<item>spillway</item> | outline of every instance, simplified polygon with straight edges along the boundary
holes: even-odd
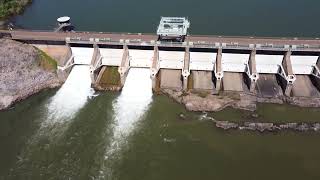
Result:
[[[293,96],[300,97],[320,97],[320,94],[316,87],[313,85],[311,80],[309,76],[307,75],[298,75],[297,74],[295,84],[294,82],[292,92]]]
[[[279,97],[283,96],[283,92],[277,80],[277,79],[276,75],[272,74],[261,74],[258,76],[260,76],[259,80],[257,82],[256,91],[257,89],[257,94],[259,97],[270,98],[275,97]]]
[[[90,71],[90,67],[85,65],[77,65],[73,67],[73,68],[66,81],[56,94],[52,97],[51,101],[48,105],[48,120],[47,118],[48,123],[54,123],[57,121],[64,121],[65,119],[69,119],[73,117],[78,111],[80,109],[85,105],[89,97],[93,95],[94,91],[91,87]]]
[[[229,72],[225,72],[224,75],[223,86],[225,91],[237,91],[239,92],[244,91],[248,91],[248,87],[244,84],[243,73],[237,73]]]

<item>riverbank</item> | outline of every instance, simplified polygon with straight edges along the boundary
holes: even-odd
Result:
[[[244,110],[253,112],[257,110],[257,104],[260,103],[285,104],[288,104],[300,107],[309,108],[320,108],[320,98],[306,97],[286,97],[264,98],[256,96],[254,93],[234,92],[224,92],[220,94],[216,95],[209,93],[211,92],[191,91],[185,92],[168,89],[161,89],[161,92],[167,95],[179,103],[184,105],[188,111],[200,111],[217,112],[229,107],[236,109]]]
[[[215,118],[209,117],[206,114],[201,117],[201,119],[206,119],[210,120],[214,122],[216,127],[225,130],[229,130],[233,129],[236,130],[249,131],[268,132],[277,132],[285,130],[290,130],[300,132],[306,132],[310,131],[315,132],[320,132],[320,123],[314,123],[306,122],[302,123],[292,122],[286,123],[282,123],[276,122],[278,123],[268,122],[251,122],[253,121],[240,122],[224,121],[216,120]]]
[[[21,14],[24,10],[26,6],[32,3],[32,0],[4,0],[0,2],[0,21],[4,22],[4,20],[10,16]]]
[[[31,45],[25,44],[7,39],[0,39],[0,62],[1,70],[0,74],[1,78],[0,87],[0,111],[9,107],[13,104],[43,90],[43,89],[59,87],[63,82],[63,80],[58,78],[57,69],[57,62],[42,51],[36,48]]]

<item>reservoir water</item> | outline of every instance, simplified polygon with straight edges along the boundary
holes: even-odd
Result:
[[[29,29],[42,29],[51,30],[56,26],[56,17],[67,15],[71,17],[74,24],[79,31],[128,32],[155,33],[161,16],[184,16],[189,18],[191,22],[191,27],[190,34],[228,35],[264,36],[299,37],[320,37],[318,18],[320,15],[319,7],[320,1],[310,0],[225,0],[160,0],[79,0],[33,0],[32,4],[21,16],[17,16],[14,20],[16,25]]]
[[[47,180],[63,179],[77,180],[84,179],[131,180],[178,180],[211,179],[268,180],[272,179],[309,180],[320,180],[320,135],[316,133],[298,133],[289,131],[278,133],[261,133],[238,131],[225,131],[215,128],[213,122],[205,116],[211,116],[219,120],[244,121],[253,119],[249,112],[229,109],[216,113],[201,113],[187,112],[183,106],[164,96],[152,94],[148,69],[131,69],[122,92],[94,92],[90,87],[89,66],[74,66],[66,82],[61,88],[44,91],[25,100],[5,111],[0,111],[0,180],[14,179]],[[319,2],[308,0],[302,1],[290,0],[227,0],[223,1],[213,0],[160,1],[96,0],[87,1],[81,0],[56,1],[42,0],[34,0],[32,5],[26,9],[25,13],[14,18],[16,24],[29,29],[44,29],[51,30],[54,26],[56,17],[63,15],[70,15],[78,30],[107,31],[154,32],[160,16],[188,16],[191,21],[193,34],[243,35],[281,36],[295,36],[318,37],[320,23],[316,23],[320,13],[318,9]],[[291,122],[289,121],[320,121],[320,109],[308,109],[282,105],[259,104],[256,121]],[[186,118],[180,117],[181,112]]]

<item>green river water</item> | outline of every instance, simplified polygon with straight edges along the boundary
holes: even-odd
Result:
[[[320,136],[316,133],[298,133],[289,131],[277,133],[261,133],[238,131],[225,131],[215,128],[214,123],[205,117],[205,113],[187,112],[183,106],[164,96],[151,95],[151,83],[147,71],[135,72],[130,74],[124,89],[121,93],[94,93],[90,88],[88,69],[76,67],[63,87],[55,90],[44,91],[17,104],[10,109],[0,112],[0,180],[14,179],[47,180],[113,179],[126,180],[228,180],[232,179],[251,180],[289,179],[294,180],[320,180]],[[12,18],[16,25],[29,29],[53,29],[57,16],[70,15],[78,30],[98,31],[139,32],[154,33],[160,16],[188,16],[191,21],[191,33],[196,34],[231,35],[289,36],[319,37],[319,2],[311,0],[242,0],[227,0],[223,1],[213,0],[160,1],[148,0],[133,1],[123,0],[54,0],[34,0],[22,15]],[[320,109],[307,109],[290,106],[265,104],[258,106],[258,121],[286,122],[295,121],[320,121]],[[244,121],[253,118],[249,112],[229,108],[220,112],[207,114],[219,120]],[[186,120],[180,118],[181,113],[185,114]]]
[[[261,133],[237,131],[225,131],[215,128],[214,123],[205,117],[206,113],[199,113],[187,112],[183,106],[164,96],[151,95],[148,89],[152,85],[145,79],[139,82],[132,79],[141,77],[149,72],[139,73],[130,71],[124,90],[120,93],[104,92],[82,100],[79,95],[73,103],[66,95],[70,95],[65,90],[75,85],[67,81],[65,85],[58,90],[49,90],[29,98],[10,109],[0,113],[0,179],[119,179],[123,180],[160,179],[257,179],[265,180],[274,179],[320,179],[320,152],[319,133],[298,133],[289,131],[278,133]],[[319,109],[304,109],[290,106],[270,105],[259,105],[258,120],[265,121],[317,121],[320,114]],[[249,112],[227,109],[224,111],[207,115],[220,120],[243,121],[251,117]],[[179,118],[181,113],[185,114],[186,119]],[[54,107],[60,111],[52,111],[50,106]],[[75,108],[68,109],[67,105]]]

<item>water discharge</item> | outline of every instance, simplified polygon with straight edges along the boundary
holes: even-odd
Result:
[[[152,83],[150,77],[150,70],[141,68],[130,68],[126,81],[120,96],[114,103],[113,107],[114,107],[115,114],[114,116],[115,120],[114,133],[113,146],[118,147],[134,129],[135,126],[148,109],[148,107],[152,100]]]
[[[119,97],[114,101],[113,106],[114,112],[114,116],[113,137],[109,145],[106,150],[105,161],[109,158],[113,156],[117,156],[117,152],[127,143],[128,136],[133,132],[138,125],[140,120],[142,119],[146,112],[147,112],[152,101],[152,82],[150,76],[150,70],[143,68],[130,68],[127,78],[121,93]]]
[[[90,67],[85,65],[78,65],[74,66],[71,72],[63,86],[59,90],[48,105],[48,117],[44,124],[44,125],[49,124],[53,124],[58,121],[62,122],[73,117],[78,111],[80,109],[86,104],[88,98],[92,97],[94,91],[91,87],[90,71]]]

